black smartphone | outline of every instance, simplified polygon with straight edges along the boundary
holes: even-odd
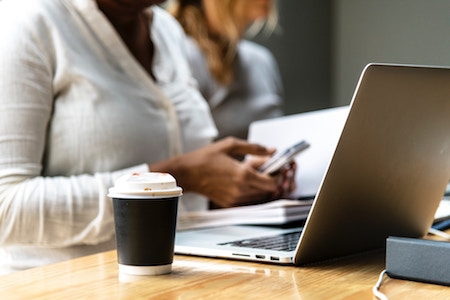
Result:
[[[277,153],[273,156],[260,167],[258,171],[268,174],[273,174],[280,170],[280,168],[291,161],[297,154],[306,149],[311,145],[304,140],[299,142],[288,148],[283,151]]]

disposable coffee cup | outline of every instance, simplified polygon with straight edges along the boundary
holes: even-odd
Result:
[[[175,178],[169,174],[165,173],[147,172],[149,173],[136,173],[124,175],[117,180],[114,187],[110,188],[108,196],[112,198],[113,202],[119,270],[119,274],[138,275],[154,275],[170,273],[172,270],[178,201],[182,193],[182,189],[178,187]]]

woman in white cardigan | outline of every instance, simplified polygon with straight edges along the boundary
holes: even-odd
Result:
[[[118,0],[1,0],[0,5],[0,114],[0,273],[55,262],[115,248],[111,198],[107,198],[107,190],[118,176],[130,172],[158,171],[172,173],[186,193],[180,204],[180,210],[206,209],[206,197],[223,206],[233,206],[273,199],[289,189],[289,178],[285,176],[284,187],[278,183],[279,179],[258,173],[255,169],[259,162],[240,162],[235,157],[247,154],[270,155],[273,150],[234,139],[225,139],[209,146],[217,133],[207,105],[195,86],[186,57],[184,33],[175,20],[163,10],[154,5],[162,1]]]

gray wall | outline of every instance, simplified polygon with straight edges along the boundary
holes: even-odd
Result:
[[[285,89],[286,113],[290,114],[329,107],[349,104],[360,74],[365,65],[370,62],[387,62],[450,66],[450,1],[441,0],[310,0],[278,0],[282,33],[271,36],[267,41],[260,37],[255,40],[271,49],[279,64]]]
[[[268,40],[258,36],[255,40],[271,49],[279,65],[285,91],[285,112],[289,114],[324,108],[331,105],[331,71],[331,26],[332,22],[331,7],[331,0],[310,0],[306,1],[292,0],[278,0],[280,31],[271,35]]]
[[[335,0],[334,11],[333,42],[332,90],[333,104],[343,105],[349,103],[361,72],[366,64],[372,62],[406,63],[413,64],[450,66],[450,1],[440,0],[378,0],[374,1],[352,0]]]

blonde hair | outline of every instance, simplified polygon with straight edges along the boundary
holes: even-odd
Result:
[[[211,1],[210,5],[214,12],[221,34],[214,33],[209,27],[208,22],[202,4],[202,0],[179,0],[173,2],[168,9],[181,25],[186,33],[188,35],[195,39],[205,56],[209,70],[216,80],[220,83],[226,85],[232,82],[233,76],[233,64],[236,54],[238,41],[242,38],[241,33],[242,21],[238,20],[236,16],[236,3],[243,0],[205,0]],[[274,6],[267,22],[255,22],[254,26],[260,26],[254,32],[258,32],[263,29],[274,29],[277,22],[277,14]],[[253,31],[256,28],[252,26]]]

